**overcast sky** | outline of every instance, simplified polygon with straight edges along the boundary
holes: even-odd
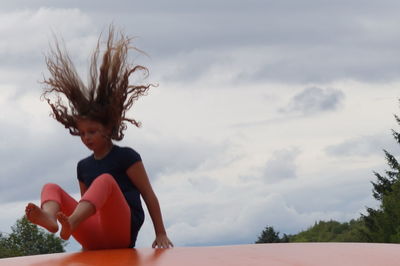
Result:
[[[297,1],[238,0],[168,1],[3,1],[0,10],[0,161],[0,231],[8,232],[15,220],[23,215],[25,204],[30,201],[38,202],[41,186],[48,181],[58,183],[70,193],[77,194],[76,163],[91,153],[80,142],[49,116],[50,108],[39,99],[43,88],[40,82],[47,74],[44,58],[55,35],[63,39],[74,63],[85,81],[89,57],[99,36],[111,22],[134,38],[134,44],[148,55],[133,53],[130,60],[147,66],[151,72],[147,82],[160,84],[135,104],[129,115],[142,122],[142,128],[128,127],[125,139],[117,145],[132,147],[140,153],[160,201],[168,233],[176,246],[220,245],[253,243],[267,224],[282,233],[293,234],[312,226],[315,221],[332,219],[344,221],[359,217],[367,205],[374,208],[377,204],[372,197],[373,171],[384,171],[386,165],[382,149],[386,149],[397,156],[400,152],[391,135],[391,129],[397,129],[393,114],[399,113],[400,63],[400,1],[373,1],[358,0],[334,1],[309,0]],[[150,247],[154,235],[149,216],[138,238],[138,247]],[[78,244],[71,242],[68,251],[78,251]]]

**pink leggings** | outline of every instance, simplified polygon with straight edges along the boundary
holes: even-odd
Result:
[[[112,176],[108,174],[102,174],[94,180],[82,197],[80,201],[87,201],[93,204],[96,210],[95,214],[91,216],[79,225],[72,235],[82,246],[85,250],[120,248],[125,248],[129,247],[131,239],[131,214],[129,206],[124,197],[118,185]],[[58,185],[49,183],[43,187],[41,195],[41,205],[48,201],[54,201],[58,203],[62,212],[68,216],[70,216],[78,204],[78,202],[68,194]]]

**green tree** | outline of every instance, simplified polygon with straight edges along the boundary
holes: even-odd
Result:
[[[396,243],[400,243],[400,181],[396,181],[390,188],[390,192],[386,192],[382,197],[380,207],[377,209],[367,208],[368,214],[364,218],[367,230],[365,232],[369,242]]]
[[[285,234],[284,235],[281,239],[279,236],[279,232],[276,232],[272,226],[267,226],[261,233],[261,234],[258,238],[258,240],[254,243],[276,243],[289,242],[289,236]]]
[[[320,221],[313,226],[306,230],[294,235],[290,238],[290,242],[365,242],[366,240],[361,233],[364,227],[364,222],[360,219],[352,220],[349,222],[340,223],[340,222],[332,220],[327,222],[325,221]]]
[[[374,173],[376,177],[376,181],[372,182],[373,188],[373,197],[381,203],[377,209],[367,208],[367,215],[363,215],[362,217],[365,223],[366,229],[363,233],[369,242],[400,243],[400,165],[397,159],[391,154],[388,151],[384,150],[386,160],[390,170],[386,170],[384,175],[376,172]],[[400,144],[400,134],[394,130],[392,130],[393,136],[398,144]],[[400,119],[396,114],[395,117],[396,121],[400,126]]]
[[[16,221],[15,225],[11,227],[12,232],[7,237],[3,234],[0,235],[0,257],[7,257],[22,256],[42,254],[65,252],[64,248],[67,242],[50,233],[45,232],[43,229],[40,229],[35,225],[29,222],[24,216]]]
[[[15,249],[15,251],[9,248],[7,242],[7,237],[3,235],[5,234],[0,233],[0,258],[13,257],[17,256],[21,256],[21,254],[17,251]]]

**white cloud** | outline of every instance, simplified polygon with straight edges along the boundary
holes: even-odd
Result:
[[[265,168],[263,173],[264,177],[263,177],[265,182],[270,183],[279,182],[288,179],[297,178],[295,158],[299,155],[300,151],[295,148],[288,150],[280,150],[274,152],[271,159],[269,159],[265,165]]]
[[[39,7],[41,8],[30,9],[14,10],[10,12],[2,12],[0,15],[0,33],[2,37],[0,41],[0,55],[2,59],[0,63],[0,76],[3,83],[10,83],[16,86],[16,90],[20,92],[36,91],[39,98],[42,85],[38,83],[43,79],[43,73],[46,73],[45,61],[44,56],[49,50],[50,45],[54,43],[53,33],[59,38],[64,40],[67,48],[77,68],[82,72],[86,71],[89,55],[95,46],[98,34],[101,29],[94,27],[89,16],[78,9],[59,9],[47,7]]]
[[[93,42],[94,35],[90,34],[94,29],[90,17],[83,13],[78,9],[58,9],[42,7],[38,9],[31,9],[19,10],[11,12],[2,13],[0,20],[0,32],[3,36],[0,42],[0,53],[4,56],[15,56],[26,57],[35,56],[34,58],[42,57],[52,39],[51,31],[53,30],[56,35],[62,32],[62,37],[73,52],[78,48],[85,53],[75,53],[79,56],[87,53],[87,46],[89,42]]]
[[[361,157],[370,156],[377,156],[375,155],[383,156],[383,148],[391,152],[395,152],[396,155],[399,154],[399,149],[398,145],[388,129],[386,134],[383,133],[379,134],[365,136],[355,137],[344,141],[344,142],[326,147],[325,151],[326,151],[328,155],[335,156],[363,156]]]
[[[315,87],[307,88],[293,96],[289,103],[286,107],[280,109],[281,112],[292,113],[298,113],[304,115],[310,115],[317,114],[321,112],[334,111],[340,107],[344,99],[344,93],[337,89],[323,89]]]

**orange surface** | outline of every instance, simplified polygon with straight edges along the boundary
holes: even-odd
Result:
[[[387,266],[400,265],[400,245],[396,244],[337,243],[287,243],[285,244],[266,244],[210,247],[179,247],[167,250],[146,248],[92,251],[73,253],[67,253],[0,259],[0,266],[25,265],[59,266],[70,265],[82,266],[89,265],[103,265],[158,266],[221,266],[225,265],[234,266],[248,266],[257,265],[286,266],[290,265],[301,266],[374,266],[383,265]]]

